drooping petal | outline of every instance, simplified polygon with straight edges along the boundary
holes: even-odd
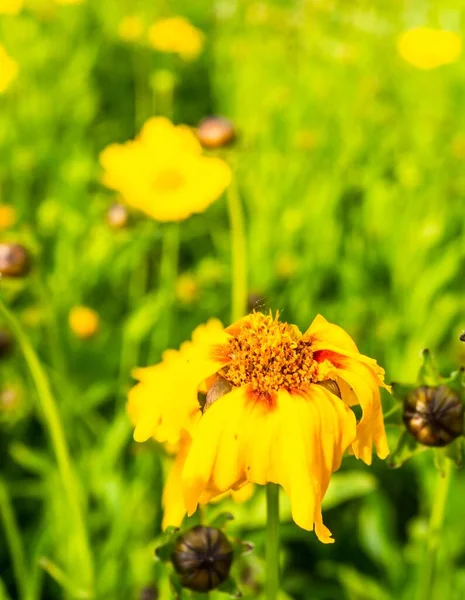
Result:
[[[200,415],[197,392],[202,382],[221,368],[224,363],[218,363],[211,354],[211,347],[225,342],[225,335],[222,325],[218,320],[212,319],[207,324],[199,326],[194,332],[191,341],[183,343],[179,351],[169,350],[164,353],[162,362],[154,366],[135,370],[134,375],[140,382],[130,390],[127,407],[128,413],[135,427],[134,440],[142,442],[153,436],[157,441],[175,444],[179,442],[181,431],[191,431]]]
[[[305,338],[310,338],[312,342],[312,348],[318,350],[323,348],[334,347],[354,353],[358,353],[358,349],[354,341],[346,331],[337,325],[327,321],[322,315],[318,314],[304,335]]]
[[[169,471],[163,492],[162,500],[162,504],[164,512],[163,516],[162,525],[163,530],[170,526],[179,527],[181,524],[186,513],[186,509],[182,493],[181,477],[186,457],[191,445],[191,438],[185,431],[181,436],[179,449]]]
[[[384,425],[379,387],[381,382],[379,373],[368,365],[346,357],[336,370],[338,384],[341,391],[342,399],[350,405],[359,404],[362,408],[362,417],[357,425],[357,436],[352,445],[352,449],[356,457],[362,459],[367,465],[372,463],[372,449],[374,444],[378,455],[382,460],[389,454],[389,450]]]
[[[302,528],[309,530],[314,528],[321,541],[328,543],[332,541],[329,532],[322,523],[321,502],[328,485],[331,473],[339,467],[342,455],[355,436],[355,418],[349,407],[337,397],[319,386],[310,386],[309,394],[291,394],[283,390],[278,392],[272,405],[265,402],[246,386],[235,390],[224,396],[209,408],[199,421],[183,472],[184,495],[189,514],[193,513],[204,490],[210,487],[223,491],[239,486],[246,481],[262,484],[272,482],[280,484],[290,496],[294,521]]]

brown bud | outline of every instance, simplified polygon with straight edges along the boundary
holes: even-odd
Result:
[[[29,269],[29,255],[26,249],[21,245],[13,243],[5,243],[0,243],[0,276],[11,277],[20,277],[26,274]]]
[[[464,433],[464,409],[463,404],[457,393],[445,385],[441,385],[436,387],[420,386],[408,394],[404,402],[404,409],[403,420],[409,432],[422,444],[428,446],[440,447],[445,446]]]
[[[139,596],[138,600],[157,600],[159,596],[158,591],[154,586],[148,585],[150,586],[146,586],[140,590]]]
[[[224,146],[234,141],[236,136],[235,128],[232,122],[225,118],[212,116],[204,119],[200,122],[197,131],[198,138],[203,147],[210,149],[216,149]]]
[[[106,219],[109,226],[114,229],[121,229],[125,228],[128,224],[129,220],[129,212],[127,208],[123,204],[115,203],[108,210],[106,215]]]
[[[318,382],[318,384],[326,389],[336,396],[340,398],[342,398],[341,394],[340,389],[336,381],[329,379],[324,381]]]
[[[203,413],[215,402],[220,398],[231,391],[233,386],[225,379],[218,376],[216,380],[211,387],[207,393],[205,403],[203,406]]]
[[[207,592],[217,587],[228,578],[233,558],[233,548],[224,533],[218,529],[210,527],[197,526],[178,537],[171,559],[174,567],[180,578],[181,586],[199,592]]]
[[[8,331],[4,329],[0,329],[0,359],[6,356],[10,353],[12,346],[12,337]]]

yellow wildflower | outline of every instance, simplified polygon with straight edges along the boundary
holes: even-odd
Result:
[[[302,528],[315,531],[319,539],[326,543],[332,542],[331,534],[322,521],[321,504],[332,473],[339,468],[344,452],[348,449],[367,464],[371,464],[373,444],[382,459],[389,453],[382,416],[379,389],[383,384],[384,372],[373,359],[360,354],[354,342],[344,330],[318,316],[303,335],[296,326],[281,322],[275,317],[254,312],[226,329],[217,321],[211,321],[194,332],[192,341],[184,343],[179,351],[167,351],[160,364],[135,372],[141,382],[129,393],[128,410],[135,426],[134,439],[141,442],[153,437],[160,442],[180,443],[184,439],[189,440],[177,465],[177,479],[181,479],[183,503],[179,500],[178,513],[186,507],[191,515],[198,505],[231,490],[239,490],[248,483],[265,484],[269,482],[280,484],[290,496],[293,519]],[[350,406],[361,404],[362,416],[358,423]],[[198,393],[207,395],[202,409],[198,399]]]
[[[202,212],[221,195],[229,183],[231,175],[229,166],[220,158],[203,156],[201,147],[193,132],[187,126],[174,126],[167,118],[155,117],[148,120],[137,138],[124,144],[112,144],[103,150],[100,156],[100,161],[104,169],[103,182],[106,186],[119,192],[126,203],[159,221],[176,221],[184,219],[195,213]]]
[[[56,4],[65,5],[77,5],[82,3],[86,0],[54,0]]]
[[[138,15],[126,15],[122,20],[119,25],[118,30],[119,36],[123,41],[128,42],[135,42],[140,41],[144,33],[145,27],[143,19]]]
[[[199,285],[197,280],[192,274],[188,273],[182,273],[177,279],[175,287],[176,295],[177,298],[182,304],[189,305],[195,302],[199,295]]]
[[[90,308],[85,306],[77,306],[70,311],[69,318],[69,325],[72,332],[80,339],[90,339],[97,333],[99,326],[99,316],[97,312]]]
[[[6,91],[9,86],[16,77],[18,72],[18,66],[16,62],[8,55],[4,47],[0,45],[0,94]]]
[[[17,15],[23,8],[24,4],[24,0],[0,0],[0,14]]]
[[[157,21],[151,26],[148,33],[149,42],[154,49],[163,52],[177,54],[186,60],[193,60],[199,55],[202,49],[204,41],[204,34],[186,19],[182,17],[173,17]]]
[[[444,30],[425,27],[418,27],[405,32],[399,37],[398,44],[398,49],[399,53],[404,60],[419,69],[428,70],[444,65],[456,62],[461,55],[462,43],[460,36],[455,32]]]
[[[7,230],[15,224],[17,220],[17,214],[15,209],[11,205],[3,204],[0,207],[0,230]]]

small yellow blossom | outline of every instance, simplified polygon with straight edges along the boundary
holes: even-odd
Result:
[[[12,82],[16,77],[18,73],[18,66],[16,62],[9,56],[4,47],[0,45],[0,94],[6,91]]]
[[[15,209],[11,205],[3,204],[0,207],[0,230],[7,230],[15,224],[17,220],[17,214]]]
[[[77,306],[72,309],[69,314],[69,325],[72,332],[80,339],[90,339],[97,333],[99,326],[99,314],[94,310],[85,306]]]
[[[399,37],[398,44],[398,49],[399,53],[404,60],[419,69],[428,70],[444,65],[456,62],[461,55],[462,45],[461,37],[455,32],[444,30],[425,27],[418,27],[405,32]]]
[[[300,527],[314,531],[323,543],[332,543],[331,533],[322,522],[321,505],[332,473],[338,469],[346,449],[370,465],[373,445],[381,459],[389,453],[383,422],[379,389],[383,385],[384,370],[374,360],[361,354],[348,334],[319,315],[303,335],[296,326],[278,321],[278,317],[254,312],[226,329],[215,319],[195,330],[191,341],[183,343],[179,351],[171,350],[164,353],[162,362],[152,367],[137,370],[135,374],[140,382],[130,391],[127,408],[135,427],[134,440],[142,442],[152,437],[162,443],[178,444],[179,453],[165,490],[164,503],[168,515],[164,524],[179,521],[185,511],[191,516],[199,503],[205,503],[227,492],[239,491],[250,482],[263,485],[269,482],[280,484],[290,496],[293,518]],[[361,405],[362,415],[358,422],[352,409],[354,405]]]
[[[86,0],[54,0],[55,3],[61,5],[77,5],[82,3]]]
[[[24,4],[24,0],[0,0],[0,14],[17,15],[23,8]]]
[[[201,213],[221,195],[230,182],[231,172],[226,162],[219,158],[203,156],[200,144],[192,131],[186,126],[174,126],[167,118],[155,117],[148,120],[137,138],[124,144],[112,144],[104,149],[100,156],[100,161],[104,169],[103,182],[106,186],[119,192],[126,203],[159,221],[176,221],[184,219],[195,213]]]
[[[182,303],[187,305],[191,304],[198,298],[199,292],[199,287],[198,283],[196,279],[192,274],[188,273],[180,274],[177,279],[175,288],[176,290],[176,296],[178,300]]]
[[[144,22],[141,16],[137,15],[126,15],[122,20],[119,25],[118,30],[119,37],[126,42],[135,42],[140,41],[144,34],[145,26]]]
[[[162,52],[179,54],[184,60],[194,60],[200,53],[204,43],[204,34],[186,19],[182,17],[173,17],[157,21],[151,26],[148,33],[149,42],[154,49]]]

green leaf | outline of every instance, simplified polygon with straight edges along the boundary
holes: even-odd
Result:
[[[418,375],[418,379],[419,385],[436,386],[443,382],[443,378],[441,376],[432,356],[431,352],[426,348],[423,352],[423,362],[420,368]]]
[[[426,450],[426,446],[419,445],[411,434],[404,430],[399,439],[396,449],[391,454],[387,460],[388,467],[393,469],[398,468],[410,458]]]
[[[234,517],[231,513],[227,512],[223,512],[216,516],[213,520],[209,525],[211,527],[219,529],[223,529],[227,522],[228,522],[234,519]]]
[[[227,594],[231,597],[238,598],[242,597],[242,593],[237,585],[235,580],[230,576],[228,579],[219,586],[218,586],[217,590],[223,592]]]

